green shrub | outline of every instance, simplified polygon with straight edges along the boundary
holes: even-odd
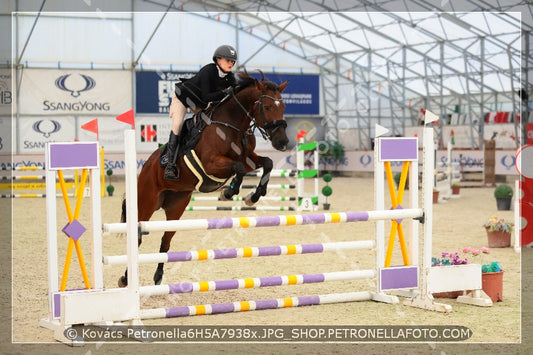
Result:
[[[500,184],[502,185],[497,186],[494,191],[494,197],[498,198],[509,197],[513,197],[513,190],[509,185],[505,184]]]

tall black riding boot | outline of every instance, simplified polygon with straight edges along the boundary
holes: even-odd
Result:
[[[179,167],[176,163],[177,153],[179,145],[179,136],[174,134],[172,131],[170,132],[169,141],[167,144],[167,164],[165,168],[164,177],[166,179],[175,180],[179,180]]]

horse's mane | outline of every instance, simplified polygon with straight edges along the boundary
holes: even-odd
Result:
[[[238,84],[238,91],[240,91],[255,84],[258,80],[254,77],[250,76],[246,70],[242,71],[238,71],[237,75],[239,79]],[[278,85],[272,82],[267,80],[261,70],[258,70],[262,77],[262,78],[261,82],[269,89],[275,91],[278,89]]]

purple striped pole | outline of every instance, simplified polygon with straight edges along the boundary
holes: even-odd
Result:
[[[199,315],[237,312],[293,307],[306,306],[347,302],[372,300],[374,296],[373,292],[364,291],[360,292],[340,293],[334,294],[305,296],[251,301],[236,302],[212,304],[163,308],[141,310],[141,319],[169,318]],[[396,297],[394,303],[400,302]]]
[[[225,249],[203,250],[183,251],[163,253],[139,254],[139,263],[153,263],[182,262],[204,260],[243,258],[285,255],[292,255],[314,253],[333,252],[343,250],[363,250],[375,248],[375,241],[370,240],[364,241],[351,241],[326,243],[271,246],[250,247]],[[127,255],[119,255],[117,256],[105,256],[103,261],[105,265],[124,265],[127,261]]]
[[[302,284],[361,279],[367,279],[376,277],[376,270],[352,270],[350,271],[344,271],[324,273],[297,275],[292,275],[269,277],[225,280],[196,282],[188,282],[168,285],[142,286],[139,291],[142,296],[154,296],[170,294],[215,291],[253,288],[278,286],[287,285],[297,285]]]
[[[422,217],[423,213],[422,209],[402,209],[388,210],[330,213],[314,214],[292,215],[263,216],[253,217],[222,218],[206,219],[191,219],[164,221],[144,221],[138,222],[142,232],[156,232],[187,230],[222,229],[239,228],[248,228],[274,226],[289,226],[294,225],[317,224],[342,223],[374,220],[395,219]],[[103,225],[103,234],[118,233],[124,233],[126,230],[126,223],[112,223]]]

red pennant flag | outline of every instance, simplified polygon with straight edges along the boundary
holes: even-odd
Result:
[[[130,110],[125,112],[116,117],[116,120],[132,125],[132,128],[135,129],[135,124],[134,113],[133,109]]]
[[[97,137],[97,141],[98,139],[98,120],[97,118],[93,120],[86,123],[81,126],[81,128],[91,132],[96,133]]]
[[[297,132],[297,139],[304,138],[304,136],[308,133],[304,130],[300,130],[298,134]]]

